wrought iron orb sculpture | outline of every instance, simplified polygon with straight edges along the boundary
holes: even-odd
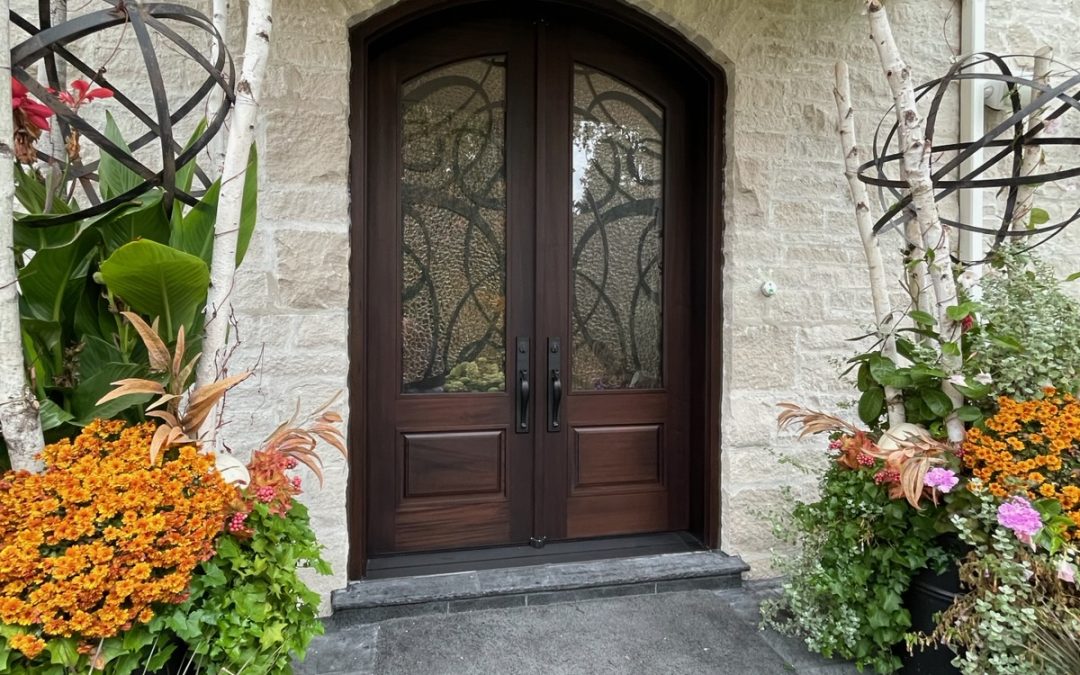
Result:
[[[932,97],[926,121],[926,138],[932,142],[941,105],[950,86],[963,80],[1001,81],[1009,92],[1006,109],[1007,118],[974,142],[932,144],[932,153],[948,157],[943,164],[932,164],[935,199],[939,201],[960,190],[993,188],[1006,198],[998,227],[988,227],[983,222],[965,223],[942,217],[944,225],[994,236],[994,247],[1013,237],[1031,238],[1025,243],[1029,249],[1048,240],[1080,218],[1080,207],[1056,223],[1048,223],[1022,230],[1012,229],[1020,187],[1053,183],[1080,176],[1080,160],[1074,159],[1072,165],[1053,171],[1040,170],[1022,176],[1024,148],[1050,146],[1080,146],[1080,138],[1052,136],[1043,133],[1048,122],[1069,118],[1068,113],[1080,113],[1080,71],[1053,61],[1056,71],[1070,73],[1069,77],[1056,85],[1043,84],[1013,72],[1006,59],[1034,59],[1031,55],[999,55],[983,52],[958,59],[944,76],[916,87],[916,98]],[[892,176],[898,175],[902,160],[894,109],[890,109],[881,120],[874,135],[873,158],[859,167],[859,178],[866,184],[878,187],[882,203],[894,202],[874,226],[876,234],[906,222],[912,216],[911,198],[906,181]],[[961,173],[961,164],[981,148],[988,152],[981,164],[966,173]],[[1008,162],[1005,172],[992,173],[992,168]],[[1030,102],[1024,105],[1023,88],[1030,89]],[[1044,114],[1039,122],[1030,124],[1041,110]]]
[[[89,203],[78,211],[30,224],[49,227],[101,214],[158,186],[163,190],[163,207],[170,209],[174,200],[193,206],[212,182],[198,165],[198,155],[221,129],[234,100],[234,66],[223,40],[210,19],[189,7],[166,3],[141,3],[134,0],[103,0],[110,7],[79,16],[55,26],[49,26],[49,1],[40,0],[40,28],[12,11],[10,22],[31,36],[12,49],[12,76],[54,112],[54,122],[65,140],[73,130],[141,178],[142,183],[105,200],[97,187],[99,159],[84,165],[78,158],[52,157],[39,149],[41,159],[59,164],[69,179],[78,181]],[[106,77],[105,69],[87,64],[70,49],[76,42],[127,23],[124,39],[135,39],[145,67],[146,81],[153,98],[153,110],[145,110]],[[130,151],[118,146],[64,103],[55,93],[67,88],[58,78],[57,59],[65,61],[70,75],[77,71],[96,86],[113,90],[114,100],[146,127],[130,144]],[[195,62],[205,73],[205,80],[177,106],[170,98],[153,42],[153,35]],[[205,131],[186,149],[173,137],[176,126],[193,114],[201,118],[209,94],[216,88],[222,93],[216,109],[208,112]],[[205,45],[216,44],[214,63],[175,30],[186,24],[205,34]],[[161,170],[154,170],[135,158],[134,153],[155,143],[160,147]],[[191,162],[202,189],[190,190],[177,184],[177,171]],[[29,70],[43,59],[50,86],[39,83]]]

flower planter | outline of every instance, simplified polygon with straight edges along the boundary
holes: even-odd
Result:
[[[942,574],[937,574],[933,570],[925,569],[916,576],[904,598],[905,605],[911,614],[912,630],[928,634],[933,632],[936,626],[935,616],[949,607],[958,595],[962,594],[958,572],[955,566],[952,566]],[[936,645],[921,651],[917,648],[913,654],[909,653],[905,645],[902,644],[896,648],[901,651],[903,666],[900,672],[904,675],[947,675],[961,672],[950,663],[955,656],[953,651],[941,645]]]

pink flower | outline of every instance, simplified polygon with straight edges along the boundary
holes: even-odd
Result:
[[[924,485],[937,489],[943,493],[948,493],[958,484],[959,479],[953,471],[948,469],[938,467],[934,468],[927,472],[924,479]]]
[[[231,517],[228,521],[228,529],[233,532],[239,532],[244,528],[244,524],[249,514],[242,512],[238,512]]]
[[[298,490],[301,488],[301,479],[299,476],[295,476],[291,479],[291,483],[294,488]]]
[[[1041,517],[1038,511],[1033,508],[1028,500],[1019,496],[1015,496],[1000,505],[997,512],[997,519],[999,524],[1013,531],[1019,540],[1027,544],[1031,544],[1031,539],[1042,527]]]
[[[876,461],[872,456],[860,452],[857,457],[857,462],[861,465],[867,467],[873,467]]]
[[[256,494],[257,499],[264,503],[268,503],[274,499],[275,495],[275,488],[272,486],[263,486],[257,489]]]

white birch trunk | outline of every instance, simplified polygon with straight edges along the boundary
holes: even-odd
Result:
[[[936,316],[942,341],[960,344],[960,325],[948,317],[946,309],[957,304],[957,290],[951,267],[951,250],[948,231],[942,226],[935,200],[931,170],[932,147],[925,134],[924,123],[919,113],[910,69],[901,57],[885,10],[879,0],[866,0],[872,37],[893,96],[898,125],[899,149],[902,155],[902,174],[910,188],[921,240],[928,253],[927,268],[934,293]],[[950,441],[961,442],[965,435],[965,427],[954,411],[963,405],[963,395],[946,379],[941,388],[953,404],[954,410],[945,420]],[[962,366],[962,356],[942,353],[942,365],[949,374],[958,374]]]
[[[218,178],[222,173],[226,151],[226,131],[229,127],[227,116],[225,124],[211,140],[209,145],[210,161],[209,174],[211,178]],[[212,15],[212,21],[224,44],[227,39],[228,23],[228,15],[230,7],[229,0],[213,0]],[[208,110],[211,114],[220,107],[224,94],[220,88],[216,87],[211,90],[209,98]],[[219,56],[219,44],[217,40],[213,40],[211,44],[211,54],[210,60],[213,64]]]
[[[1017,201],[1014,207],[1011,229],[1015,231],[1027,230],[1037,185],[1021,185],[1018,189]],[[1045,45],[1035,53],[1033,81],[1044,86],[1048,84],[1054,50]],[[1020,176],[1029,176],[1035,174],[1042,162],[1043,154],[1042,147],[1035,145],[1026,145],[1023,152]],[[1030,117],[1026,128],[1031,129],[1041,123],[1044,110],[1038,110]],[[1042,93],[1032,89],[1033,98]],[[1043,132],[1038,132],[1032,139],[1036,138]]]
[[[232,297],[235,279],[235,262],[246,169],[255,132],[259,100],[267,62],[272,21],[272,0],[252,0],[249,4],[243,66],[236,87],[236,100],[226,150],[215,230],[210,280],[201,358],[197,367],[196,386],[204,386],[221,377],[225,372],[229,346],[229,326],[232,316]]]
[[[883,341],[882,355],[896,363],[900,361],[897,353],[894,326],[894,321],[881,252],[874,233],[866,187],[858,178],[859,156],[850,89],[849,71],[846,62],[837,62],[835,69],[836,85],[834,89],[834,97],[837,105],[839,137],[845,165],[845,171],[854,204],[857,227],[867,262],[871,292],[878,334]],[[902,393],[896,388],[888,386],[884,388],[888,410],[889,428],[905,423],[906,418]]]
[[[13,251],[14,155],[13,147],[14,127],[11,111],[10,22],[0,32],[0,119],[0,428],[14,469],[39,470],[41,465],[33,458],[44,446],[37,402],[26,381],[21,339],[17,274]],[[0,13],[6,17],[10,10],[10,0],[0,0]]]
[[[45,134],[49,148],[48,153],[55,160],[42,168],[42,172],[46,177],[46,183],[47,191],[45,205],[45,213],[51,212],[54,199],[56,195],[62,193],[64,187],[60,185],[63,175],[59,164],[65,160],[67,154],[66,141],[61,132],[59,124],[53,124],[51,129]],[[56,26],[67,20],[67,0],[50,0],[50,26]],[[55,58],[59,90],[68,90],[66,61],[62,58]],[[38,79],[46,87],[50,87],[47,71],[46,62],[44,58],[39,64]]]

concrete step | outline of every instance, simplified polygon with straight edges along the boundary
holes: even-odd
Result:
[[[520,567],[358,581],[332,594],[333,622],[339,626],[373,623],[387,619],[428,614],[444,614],[474,610],[550,604],[598,598],[653,594],[674,591],[735,588],[742,584],[742,573],[750,569],[739,557],[709,551],[696,551],[580,562],[556,563]]]

